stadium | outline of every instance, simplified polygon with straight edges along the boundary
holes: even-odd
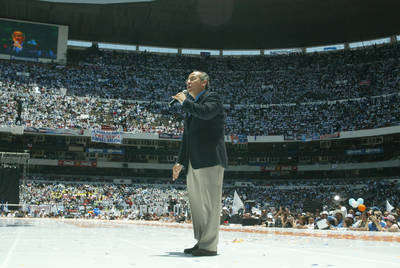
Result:
[[[400,21],[396,19],[400,4],[395,1],[293,1],[127,0],[5,0],[0,3],[0,224],[0,267],[16,267],[85,266],[89,267],[161,265],[165,267],[232,267],[267,265],[271,267],[400,267],[400,229]],[[222,194],[218,207],[219,239],[218,254],[197,258],[182,250],[194,244],[193,230],[196,238],[194,205],[189,192],[189,176],[178,172],[179,177],[173,180],[175,166],[181,164],[181,151],[187,138],[188,116],[196,117],[196,109],[184,114],[185,102],[198,103],[201,96],[186,95],[187,101],[171,105],[172,97],[184,92],[190,77],[197,69],[207,74],[207,90],[220,98],[224,117],[222,142],[227,154],[227,165],[223,172]],[[201,131],[211,133],[214,127],[210,125]],[[202,143],[201,152],[209,144]]]

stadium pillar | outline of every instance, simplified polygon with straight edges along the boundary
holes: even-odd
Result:
[[[306,52],[306,47],[302,47],[301,50],[301,51],[304,55]]]
[[[219,56],[223,56],[223,49],[219,49]]]
[[[394,35],[395,36],[391,36],[390,39],[390,43],[393,44],[397,42],[397,37]]]
[[[182,55],[182,48],[178,48],[178,55]]]
[[[136,45],[136,51],[139,51],[139,45]]]
[[[346,42],[344,44],[344,48],[345,50],[349,50],[350,49],[349,44],[350,43]]]
[[[266,51],[264,49],[260,49],[260,55],[263,56],[266,54],[264,52]]]

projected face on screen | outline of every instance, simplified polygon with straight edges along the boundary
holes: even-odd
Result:
[[[0,19],[0,54],[5,54],[18,57],[31,58],[43,58],[56,59],[57,55],[58,31],[58,26],[47,25]]]
[[[23,44],[25,40],[25,37],[23,32],[19,31],[14,31],[12,35],[13,45],[13,50],[15,50],[17,52],[21,52],[23,48]]]

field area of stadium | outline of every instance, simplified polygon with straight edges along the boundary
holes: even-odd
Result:
[[[0,221],[0,236],[2,240],[0,247],[0,268],[21,267],[145,267],[146,265],[168,267],[242,267],[246,266],[281,267],[376,267],[384,265],[386,267],[400,267],[400,234],[351,232],[307,230],[287,230],[279,228],[245,227],[234,225],[221,227],[218,257],[205,257],[197,258],[183,254],[183,249],[193,245],[191,224],[166,223],[137,221],[112,221],[61,219],[12,219],[2,217]]]

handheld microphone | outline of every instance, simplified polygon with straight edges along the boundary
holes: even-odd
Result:
[[[171,106],[180,101],[177,101],[179,100],[174,99],[173,100],[169,102],[169,106]],[[186,95],[188,91],[187,90],[183,90],[182,93],[184,93]]]

